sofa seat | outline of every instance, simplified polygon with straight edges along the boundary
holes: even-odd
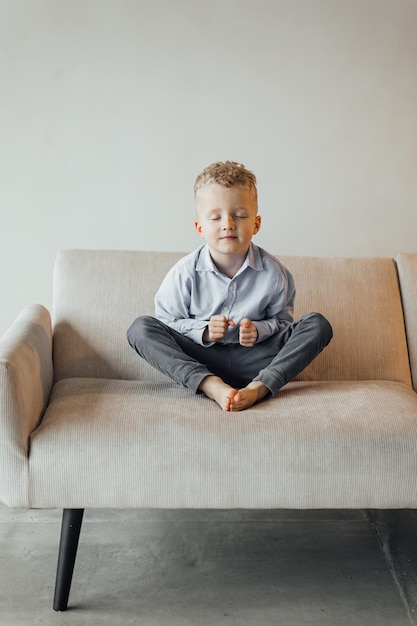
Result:
[[[30,436],[29,473],[29,506],[36,508],[85,508],[89,507],[130,508],[152,507],[167,508],[400,508],[417,506],[417,395],[408,385],[387,381],[307,381],[290,383],[275,397],[241,413],[223,413],[213,401],[170,383],[81,378],[68,378],[55,383],[43,420]]]

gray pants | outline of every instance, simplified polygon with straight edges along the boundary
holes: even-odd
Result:
[[[198,344],[165,325],[154,317],[142,316],[136,319],[127,332],[128,341],[134,350],[151,365],[178,383],[196,392],[203,379],[210,375],[216,375],[233,388],[241,389],[254,380],[261,381],[270,391],[272,395],[304,369],[324,348],[332,339],[332,329],[328,321],[319,313],[308,313],[268,339],[251,347],[244,347],[239,344],[218,344],[208,347]]]

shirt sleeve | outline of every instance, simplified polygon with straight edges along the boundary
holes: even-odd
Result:
[[[271,298],[266,309],[266,315],[264,319],[253,322],[258,332],[258,343],[264,341],[290,324],[294,321],[294,310],[295,288],[294,280],[290,272],[281,265],[282,272],[280,278],[275,284],[275,288],[271,290]]]
[[[203,345],[211,345],[203,342],[203,333],[208,324],[208,321],[196,319],[190,315],[190,306],[193,283],[192,278],[175,265],[167,274],[162,283],[155,297],[155,317],[174,330],[182,334],[197,343]]]

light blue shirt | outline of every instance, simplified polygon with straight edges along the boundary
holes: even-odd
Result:
[[[202,345],[213,345],[203,342],[202,336],[212,315],[224,315],[236,323],[237,327],[229,327],[221,344],[239,343],[239,322],[247,316],[255,325],[258,332],[258,342],[263,341],[292,322],[295,291],[294,280],[289,271],[273,256],[261,248],[251,243],[246,259],[233,279],[223,275],[217,268],[212,260],[207,244],[204,244],[192,253],[184,257],[172,267],[164,279],[155,297],[155,314],[157,318],[173,329]]]

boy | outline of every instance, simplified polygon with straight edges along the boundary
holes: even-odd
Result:
[[[294,282],[290,272],[274,257],[252,243],[252,238],[260,229],[262,218],[258,215],[256,177],[241,164],[227,161],[212,164],[203,170],[196,180],[194,188],[196,208],[195,229],[206,243],[182,259],[168,273],[155,296],[155,317],[143,316],[136,319],[128,331],[128,341],[138,354],[163,373],[195,392],[203,392],[225,411],[240,411],[248,408],[268,396],[273,395],[307,366],[332,339],[332,329],[327,320],[319,313],[311,313],[293,321]]]

